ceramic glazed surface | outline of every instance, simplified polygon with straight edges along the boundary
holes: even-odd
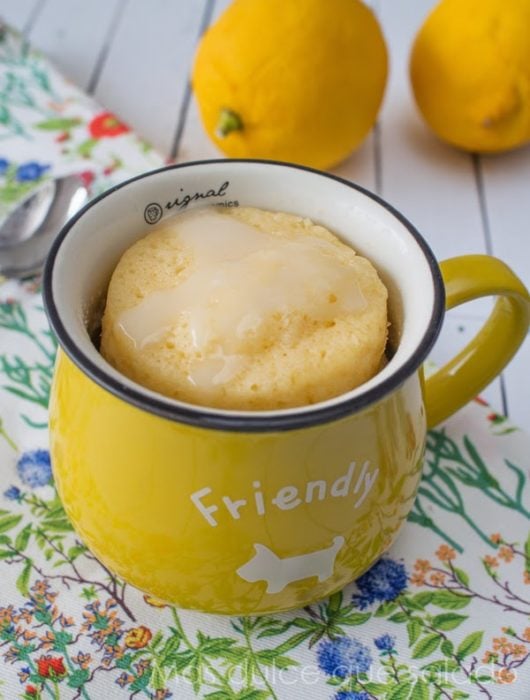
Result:
[[[310,429],[269,434],[210,431],[165,420],[124,403],[89,380],[61,353],[51,403],[52,453],[56,483],[68,514],[85,543],[106,565],[143,590],[181,606],[226,613],[254,613],[302,606],[339,588],[366,570],[390,545],[411,508],[419,482],[426,427],[418,377],[412,377],[399,390],[357,415]]]

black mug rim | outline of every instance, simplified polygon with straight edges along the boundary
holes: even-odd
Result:
[[[147,412],[175,422],[197,427],[232,432],[278,432],[306,428],[342,419],[375,403],[394,391],[420,367],[437,339],[442,326],[445,304],[445,290],[438,263],[431,249],[419,232],[400,212],[378,195],[357,184],[336,175],[305,166],[279,161],[260,159],[230,159],[230,163],[238,162],[280,166],[309,172],[338,182],[369,197],[390,212],[412,235],[426,259],[432,278],[434,295],[431,315],[422,339],[410,357],[391,375],[375,386],[356,396],[324,406],[315,405],[314,411],[305,407],[304,412],[296,413],[296,409],[272,412],[229,412],[217,413],[215,409],[193,404],[171,403],[169,399],[144,393],[141,387],[129,386],[116,380],[88,358],[74,342],[61,320],[54,298],[52,283],[56,259],[62,243],[78,220],[89,210],[110,195],[131,183],[165,171],[192,167],[197,165],[226,164],[227,159],[209,159],[169,165],[140,174],[115,185],[93,199],[66,223],[54,241],[46,261],[43,276],[43,293],[44,307],[51,327],[63,351],[81,371],[101,387],[125,402]]]

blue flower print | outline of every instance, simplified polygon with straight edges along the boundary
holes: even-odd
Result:
[[[20,182],[33,181],[39,179],[51,166],[47,164],[40,164],[35,161],[29,161],[18,166],[15,175],[16,179]]]
[[[394,600],[407,587],[407,575],[404,564],[388,558],[382,558],[375,565],[359,578],[356,582],[357,587],[360,591],[360,595],[356,594],[352,595],[352,600],[360,609],[364,609],[376,601],[385,602]]]
[[[17,501],[21,499],[21,492],[19,488],[15,486],[10,486],[4,493],[4,497],[10,500],[14,500]]]
[[[0,158],[0,175],[3,175],[6,171],[9,166],[9,162],[8,160],[4,158]]]
[[[368,694],[364,691],[356,692],[358,691],[346,691],[342,690],[335,695],[334,700],[369,700]]]
[[[317,651],[317,657],[319,666],[327,675],[342,678],[366,672],[370,668],[372,661],[369,648],[356,640],[345,637],[341,637],[333,640],[327,640],[321,643]]]
[[[388,634],[384,634],[379,637],[374,639],[374,643],[377,649],[383,651],[390,652],[394,650],[395,646],[395,637]]]
[[[49,451],[42,449],[29,451],[22,454],[17,463],[17,471],[19,476],[23,483],[31,488],[47,485],[51,482],[52,477],[51,465]]]

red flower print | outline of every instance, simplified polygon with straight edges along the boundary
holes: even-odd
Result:
[[[65,675],[66,671],[62,657],[42,656],[37,661],[37,669],[40,676],[44,678],[56,678]]]
[[[79,177],[84,185],[85,187],[89,188],[95,178],[95,176],[94,172],[89,170],[86,170],[79,173]]]
[[[37,696],[37,693],[38,691],[36,687],[32,685],[27,685],[25,689],[25,693],[29,696]]]
[[[129,127],[118,119],[115,115],[110,112],[104,112],[95,116],[91,121],[88,126],[89,131],[91,136],[95,139],[107,137],[115,137],[130,131]]]
[[[487,420],[494,424],[502,423],[505,419],[505,417],[497,413],[493,412],[489,414],[488,413]]]

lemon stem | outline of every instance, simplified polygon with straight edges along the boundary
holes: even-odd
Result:
[[[243,123],[241,117],[235,112],[226,108],[221,109],[217,126],[216,132],[219,137],[223,138],[234,131],[238,131],[243,129]]]

